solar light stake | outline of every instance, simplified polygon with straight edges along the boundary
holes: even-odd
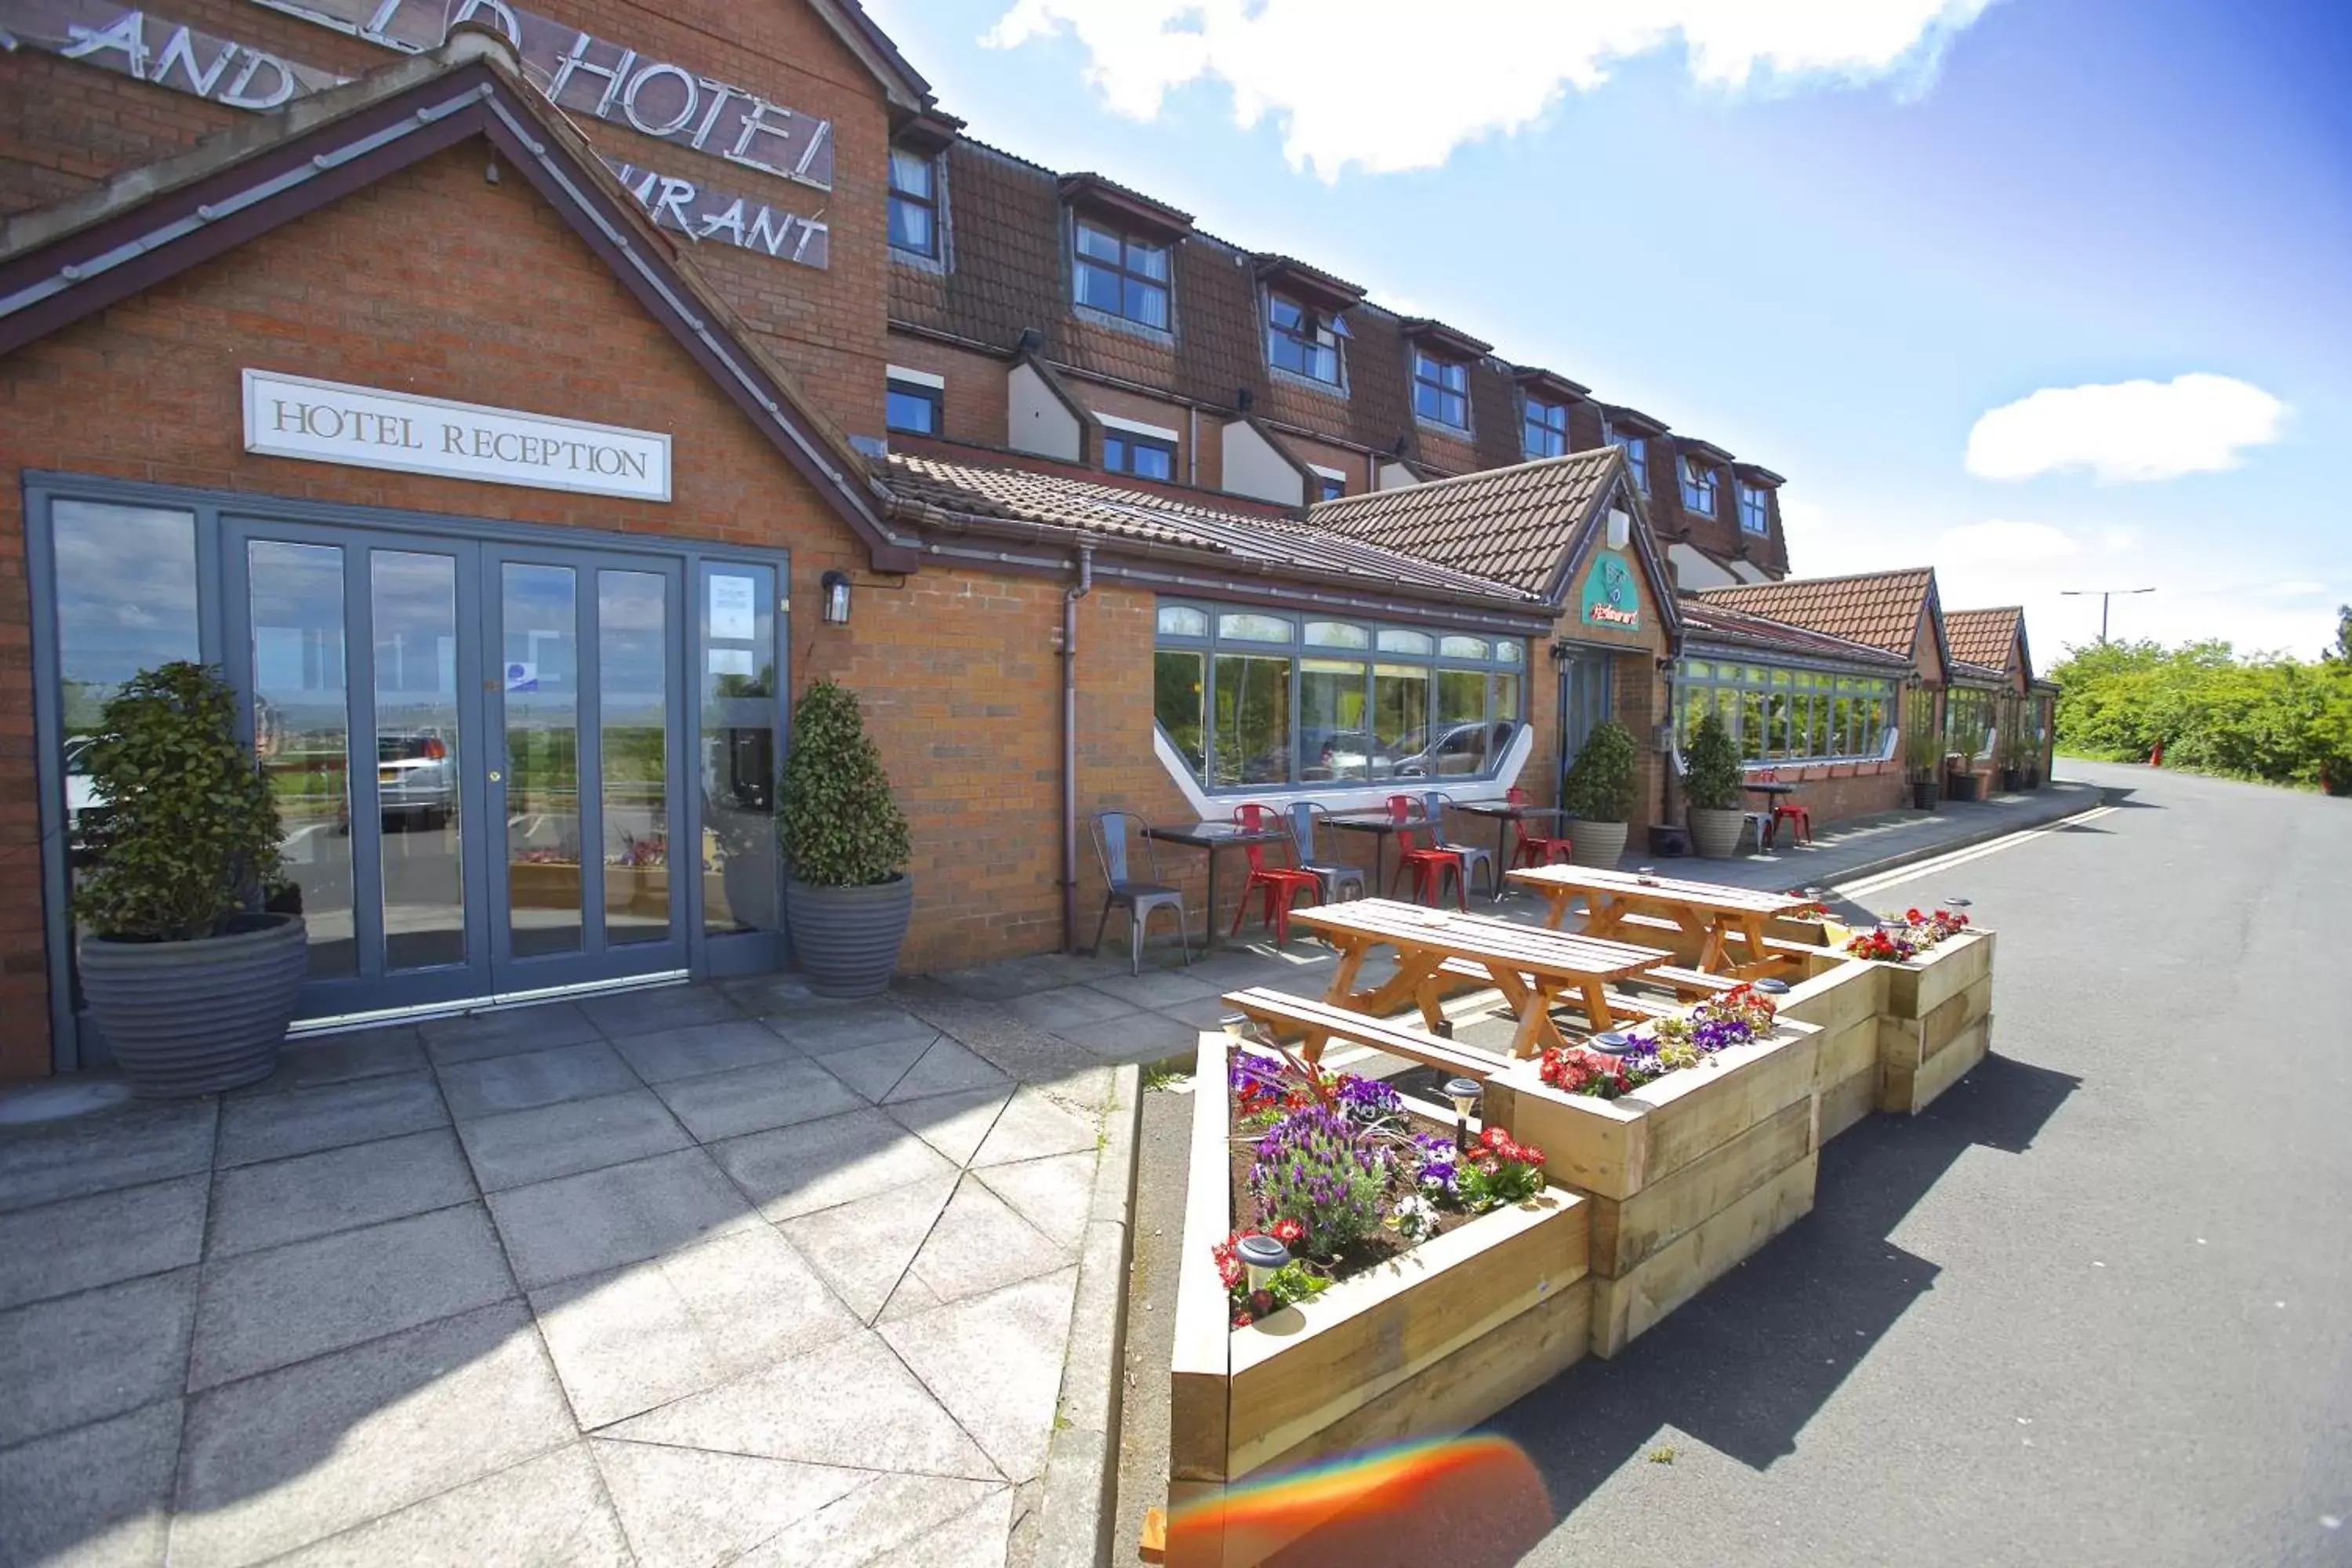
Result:
[[[1620,1031],[1606,1031],[1591,1036],[1589,1043],[1591,1048],[1602,1054],[1614,1058],[1622,1058],[1631,1052],[1633,1044],[1632,1037]]]
[[[1776,997],[1786,994],[1790,988],[1786,981],[1769,977],[1751,982],[1752,989],[1764,994]]]
[[[1444,1085],[1444,1091],[1451,1100],[1457,1113],[1457,1151],[1466,1150],[1468,1142],[1467,1118],[1481,1096],[1482,1089],[1478,1082],[1465,1077],[1455,1077]]]
[[[1291,1255],[1286,1246],[1272,1236],[1257,1235],[1243,1238],[1236,1247],[1236,1252],[1245,1268],[1249,1289],[1254,1294],[1265,1287],[1268,1278],[1291,1261]]]

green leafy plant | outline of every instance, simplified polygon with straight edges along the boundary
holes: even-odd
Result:
[[[1595,823],[1630,823],[1639,805],[1639,750],[1632,733],[1621,723],[1611,719],[1594,725],[1564,780],[1563,803],[1578,818]]]
[[[843,888],[887,882],[912,854],[907,822],[893,797],[877,750],[864,730],[857,697],[835,682],[821,679],[804,692],[794,715],[792,745],[783,768],[778,826],[782,848],[796,879],[812,886]]]
[[[1932,782],[1940,772],[1945,752],[1945,739],[1935,721],[1933,691],[1928,688],[1915,686],[1908,689],[1906,700],[1906,721],[1904,742],[1904,755],[1909,776],[1916,782]]]
[[[1721,714],[1710,711],[1703,717],[1693,737],[1685,759],[1684,788],[1687,803],[1693,809],[1710,810],[1736,809],[1744,780],[1740,756]]]
[[[92,828],[97,862],[74,896],[76,916],[101,937],[162,942],[197,940],[223,932],[234,917],[257,908],[263,891],[279,881],[282,830],[271,786],[236,736],[236,695],[217,672],[203,665],[181,660],[139,673],[105,704],[86,756],[94,794],[106,804]]]

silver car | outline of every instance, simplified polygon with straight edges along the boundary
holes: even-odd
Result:
[[[378,789],[381,812],[387,827],[396,821],[406,826],[437,829],[451,821],[457,797],[457,781],[453,751],[438,734],[420,731],[379,734]]]

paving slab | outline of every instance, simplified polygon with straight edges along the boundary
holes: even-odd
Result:
[[[425,1564],[458,1568],[489,1563],[530,1568],[628,1568],[634,1559],[585,1443],[575,1443],[421,1501],[272,1561],[274,1568],[419,1568]]]
[[[1138,1005],[1110,994],[1096,984],[1075,984],[1050,990],[1022,994],[1005,1004],[1007,1011],[1039,1028],[1053,1030],[1118,1016],[1139,1010]]]
[[[1026,1088],[1018,1090],[969,1163],[977,1168],[1049,1155],[1094,1151],[1100,1136],[1098,1118],[1077,1112],[1039,1089]]]
[[[577,1005],[588,1021],[611,1040],[685,1027],[744,1019],[745,1016],[721,990],[709,985],[677,985],[622,993],[582,1001]]]
[[[899,1102],[884,1107],[887,1115],[959,1166],[970,1163],[1014,1092],[1007,1085]]]
[[[514,1294],[514,1285],[487,1216],[478,1203],[470,1203],[206,1264],[188,1373],[191,1393],[486,1305]]]
[[[620,1092],[638,1086],[640,1080],[609,1044],[599,1041],[502,1056],[443,1067],[438,1075],[451,1114],[462,1120]]]
[[[917,1255],[911,1271],[943,1301],[950,1302],[1052,1271],[1074,1260],[1072,1254],[1053,1242],[974,1178],[965,1176]]]
[[[984,1185],[1058,1247],[1074,1253],[1083,1242],[1092,1200],[1097,1155],[1091,1150],[989,1166],[973,1173]]]
[[[372,1140],[411,1133],[448,1124],[448,1114],[432,1073],[392,1074],[278,1094],[228,1099],[222,1102],[217,1164],[226,1166],[281,1159]]]
[[[779,1221],[930,1178],[954,1175],[956,1166],[879,1110],[864,1110],[711,1144],[709,1153],[766,1218]]]
[[[141,1184],[208,1170],[213,1158],[218,1102],[208,1098],[166,1104],[128,1103],[65,1120],[0,1127],[0,1210],[27,1207],[88,1194]]]
[[[892,993],[918,1016],[985,1058],[1007,1075],[1024,1083],[1054,1083],[1066,1087],[1076,1079],[1097,1080],[1107,1093],[1108,1073],[1099,1058],[1092,1052],[1021,1017],[997,1003],[971,999],[930,980],[919,978],[903,983]]]
[[[484,1192],[499,1191],[689,1147],[692,1141],[655,1092],[638,1086],[621,1093],[571,1100],[459,1122],[458,1129],[477,1179]]]
[[[723,1452],[598,1438],[589,1445],[641,1564],[711,1564],[734,1562],[790,1527],[877,1479],[874,1471]]]
[[[1009,1486],[919,1475],[883,1475],[789,1528],[736,1561],[740,1568],[816,1568],[843,1563],[870,1564],[887,1561],[890,1553],[913,1548],[927,1550],[960,1521],[987,1521],[992,1501],[1002,1510],[1013,1492]],[[1002,1562],[1002,1534],[995,1542],[998,1556],[982,1562]]]
[[[934,1527],[926,1528],[869,1561],[866,1568],[1000,1568],[1007,1560],[1007,1539],[1013,1529],[1018,1489],[1008,1487],[993,1490],[972,1507]]]
[[[935,1294],[907,1272],[954,1191],[957,1179],[951,1172],[786,1220],[778,1228],[862,1321],[871,1322],[905,1297],[908,1310],[939,1301]]]
[[[635,1441],[855,1468],[886,1462],[898,1470],[995,1481],[1003,1479],[992,1463],[877,1335],[862,1334],[634,1417],[602,1435]]]
[[[203,1174],[195,1174],[135,1187],[116,1189],[26,1209],[0,1212],[0,1310],[196,1263],[202,1256],[209,1182]]]
[[[0,1447],[123,1413],[181,1394],[195,1306],[198,1270],[192,1268],[115,1284],[0,1313]]]
[[[888,1003],[866,1002],[846,1004],[769,1017],[768,1026],[809,1054],[821,1056],[861,1047],[916,1037],[928,1037],[933,1031],[920,1020]]]
[[[881,1042],[835,1051],[816,1058],[832,1074],[867,1102],[878,1102],[887,1096],[930,1048],[940,1035],[927,1029],[923,1034],[895,1041]]]
[[[273,1093],[424,1068],[429,1065],[419,1029],[408,1025],[291,1040],[282,1049],[278,1068],[269,1077],[253,1085],[231,1091],[233,1097]]]
[[[862,1108],[866,1101],[818,1063],[790,1049],[783,1059],[761,1066],[656,1084],[654,1090],[696,1140],[710,1142],[829,1117]]]
[[[763,1226],[604,1273],[535,1289],[530,1298],[552,1359],[582,1427],[593,1430],[769,1363],[813,1350],[860,1331],[861,1323],[785,1239]]]
[[[999,1087],[1010,1088],[1010,1080],[991,1063],[942,1034],[879,1101],[886,1104],[940,1095]]]
[[[1091,987],[1131,1006],[1141,1008],[1160,1008],[1219,994],[1214,984],[1184,973],[1147,970],[1139,975],[1118,975],[1092,981]]]
[[[193,1399],[188,1414],[170,1540],[173,1568],[226,1568],[294,1550],[575,1442],[572,1419],[520,1300],[434,1322],[212,1390]]]
[[[214,1179],[210,1225],[210,1255],[217,1259],[468,1202],[478,1196],[471,1173],[452,1132],[438,1129],[223,1171]]]
[[[1042,1472],[1062,1377],[1076,1274],[1074,1267],[885,1325],[877,1331],[1010,1480],[1026,1481]]]
[[[802,1054],[762,1023],[734,1016],[723,1021],[703,1023],[615,1039],[614,1047],[644,1081],[654,1084],[781,1061]]]
[[[759,1223],[758,1217],[705,1151],[690,1149],[489,1194],[488,1201],[516,1277],[527,1289],[637,1261]]]
[[[173,1398],[0,1451],[0,1520],[6,1522],[5,1562],[62,1568],[140,1568],[164,1563],[169,1504],[180,1444],[182,1401]]]
[[[418,1028],[435,1065],[446,1066],[520,1052],[529,1052],[600,1040],[602,1035],[577,1005],[569,1002],[504,1008],[423,1023]]]
[[[1197,1030],[1172,1018],[1147,1012],[1089,1025],[1078,1026],[1063,1032],[1066,1037],[1091,1052],[1102,1064],[1152,1063],[1179,1053],[1189,1053],[1196,1045]]]

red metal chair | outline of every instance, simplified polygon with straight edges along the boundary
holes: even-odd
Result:
[[[1253,889],[1263,890],[1262,926],[1272,927],[1277,945],[1287,941],[1287,917],[1296,897],[1303,891],[1311,904],[1321,900],[1320,882],[1315,872],[1292,865],[1268,862],[1265,844],[1244,845],[1250,871],[1237,904],[1233,933],[1240,933]],[[1232,816],[1235,824],[1251,832],[1284,828],[1281,819],[1272,808],[1259,803],[1248,803],[1236,807]]]
[[[1792,842],[1810,844],[1812,840],[1808,809],[1796,802],[1793,795],[1777,796],[1770,816],[1769,838],[1776,842],[1779,830],[1784,819],[1792,825]],[[1778,770],[1766,770],[1759,775],[1759,782],[1779,782]]]
[[[1565,832],[1553,836],[1529,833],[1523,819],[1514,822],[1517,834],[1512,863],[1514,868],[1553,864],[1555,858],[1567,859],[1570,851],[1570,838]],[[1507,803],[1516,807],[1534,805],[1528,791],[1515,784],[1507,790]]]
[[[1425,813],[1416,816],[1414,797],[1404,794],[1389,796],[1386,805],[1391,820],[1399,825],[1399,867],[1391,878],[1391,895],[1397,882],[1410,868],[1414,877],[1414,900],[1441,903],[1445,876],[1450,871],[1454,880],[1458,908],[1466,911],[1466,879],[1464,856],[1456,849],[1443,846],[1441,825],[1429,820]],[[1415,847],[1408,824],[1427,828],[1433,841],[1428,847]]]

